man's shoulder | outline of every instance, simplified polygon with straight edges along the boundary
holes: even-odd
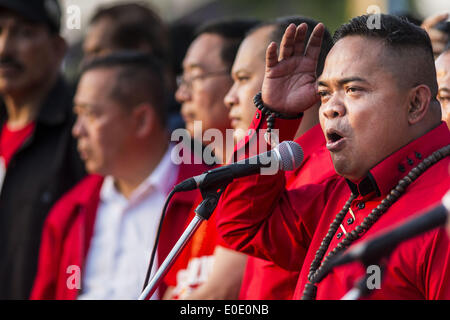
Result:
[[[70,220],[77,208],[90,206],[98,203],[101,188],[104,178],[98,175],[89,175],[85,177],[71,189],[62,196],[54,205],[49,215],[47,223],[53,225],[64,225],[68,219]]]

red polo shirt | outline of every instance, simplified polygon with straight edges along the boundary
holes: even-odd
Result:
[[[400,149],[376,165],[365,179],[353,184],[341,177],[331,177],[321,183],[307,184],[289,191],[285,189],[285,176],[281,173],[271,176],[265,175],[237,180],[228,187],[221,200],[217,217],[219,233],[232,248],[273,261],[288,270],[301,271],[293,299],[301,298],[313,258],[337,213],[341,210],[353,190],[357,195],[339,230],[335,234],[326,254],[334,248],[344,238],[341,233],[352,232],[404,176],[423,159],[450,143],[450,133],[444,122],[438,127]],[[385,261],[386,267],[381,288],[374,291],[370,298],[379,299],[450,299],[450,258],[449,239],[444,229],[435,229],[399,245]],[[450,162],[448,156],[431,167],[409,186],[406,191],[359,240],[355,241],[353,245],[379,232],[438,202],[449,189],[450,181],[448,170]],[[335,269],[318,284],[317,299],[341,299],[366,272],[357,262]]]

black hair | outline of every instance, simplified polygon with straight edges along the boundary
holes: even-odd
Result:
[[[402,81],[414,82],[414,85],[425,84],[430,88],[433,98],[437,93],[437,84],[433,53],[431,41],[426,31],[418,26],[410,22],[405,18],[392,15],[379,14],[379,25],[372,22],[377,20],[370,20],[372,15],[365,15],[356,17],[340,27],[335,33],[333,39],[335,43],[348,36],[361,36],[366,38],[377,39],[381,40],[389,51],[389,56],[397,59],[395,66],[389,66],[393,69],[396,68],[399,72],[398,78]],[[415,67],[408,67],[408,63]],[[410,72],[406,76],[405,72]]]
[[[398,12],[393,15],[403,18],[412,23],[420,27],[423,22],[423,19],[410,12],[406,12]]]
[[[110,18],[113,22],[108,34],[111,45],[122,50],[137,50],[143,44],[147,44],[151,49],[151,53],[163,62],[168,63],[169,59],[169,41],[168,28],[158,14],[150,7],[143,3],[124,3],[106,7],[100,7],[95,13],[88,24],[93,25],[103,18]]]
[[[97,57],[83,64],[81,70],[81,76],[86,72],[97,69],[102,69],[117,68],[118,72],[114,87],[111,89],[110,96],[121,105],[126,107],[131,108],[141,103],[148,102],[155,110],[161,124],[165,127],[167,118],[165,86],[163,79],[163,72],[160,61],[155,57],[150,54],[134,51],[119,51],[103,56]]]
[[[262,23],[256,26],[247,33],[250,34],[263,27],[268,26],[273,26],[274,28],[273,32],[269,36],[268,42],[274,42],[280,45],[283,36],[288,26],[293,23],[297,26],[303,23],[307,24],[308,28],[306,36],[306,41],[308,41],[313,30],[319,22],[311,18],[302,16],[288,16],[276,18],[275,20]],[[316,73],[318,77],[322,74],[325,62],[326,57],[333,45],[332,37],[329,31],[325,28]],[[264,55],[265,57],[265,50]]]
[[[240,44],[245,37],[247,32],[253,27],[259,23],[259,20],[250,18],[242,18],[238,19],[222,19],[210,21],[203,24],[198,27],[195,32],[195,38],[203,34],[208,33],[215,34],[220,36],[227,40],[221,52],[221,56],[222,60],[229,69],[231,69]]]

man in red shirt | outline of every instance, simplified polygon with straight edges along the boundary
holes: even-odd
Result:
[[[74,110],[77,115],[77,120],[73,128],[73,134],[78,140],[78,148],[90,175],[80,182],[55,205],[46,221],[43,233],[37,275],[32,294],[32,299],[136,299],[142,290],[165,199],[174,185],[192,176],[206,171],[207,167],[201,164],[175,164],[172,158],[173,147],[169,143],[166,121],[163,75],[156,59],[146,54],[129,52],[119,52],[92,60],[84,67],[75,98]],[[198,192],[175,194],[170,203],[162,226],[156,261],[153,265],[153,274],[165,258],[181,234],[190,209]],[[164,292],[163,286],[159,294]]]
[[[304,22],[308,24],[310,31],[319,23],[311,19],[303,17],[278,18],[272,22],[264,23],[253,29],[246,37],[240,46],[232,70],[234,84],[226,96],[225,101],[230,110],[229,116],[232,121],[235,139],[240,140],[245,136],[249,129],[259,129],[251,126],[256,109],[252,99],[260,90],[264,78],[265,62],[265,50],[272,41],[279,43],[287,26],[292,23],[298,25]],[[287,183],[286,188],[297,188],[302,185],[317,182],[336,174],[333,168],[329,154],[325,147],[325,140],[319,124],[318,113],[320,102],[313,107],[308,109],[298,130],[296,136],[301,136],[296,142],[302,145],[305,154],[301,170],[305,173],[299,176],[295,172],[286,172]],[[244,274],[239,298],[246,300],[291,299],[298,277],[298,271],[286,270],[269,261],[250,256],[247,260],[246,270]],[[320,75],[323,69],[325,58],[332,45],[331,35],[326,31],[318,64],[317,74]]]
[[[335,37],[335,43],[326,60],[324,71],[316,83],[315,71],[324,25],[317,25],[306,47],[304,42],[306,26],[289,26],[283,38],[278,56],[275,43],[269,46],[266,55],[266,72],[262,90],[262,101],[269,108],[285,114],[300,114],[321,98],[320,121],[335,170],[341,177],[333,177],[320,183],[305,185],[293,190],[285,191],[285,176],[280,173],[274,176],[262,175],[250,179],[244,178],[231,184],[223,196],[217,220],[220,234],[235,249],[273,261],[289,270],[301,270],[293,299],[341,299],[367,271],[357,262],[336,268],[325,276],[323,272],[333,256],[376,233],[404,220],[409,216],[439,201],[450,187],[448,169],[450,162],[448,157],[450,136],[447,126],[441,122],[440,106],[436,99],[437,87],[433,55],[430,40],[424,30],[394,16],[382,15],[379,28],[372,28],[368,16],[357,17],[337,30]],[[450,299],[448,265],[450,260],[449,239],[444,229],[437,229],[402,243],[383,259],[373,263],[385,266],[381,287],[371,291],[370,299]],[[280,130],[280,137],[293,133]],[[280,120],[276,126],[283,128]]]

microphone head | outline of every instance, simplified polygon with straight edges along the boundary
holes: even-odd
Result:
[[[303,151],[300,145],[293,141],[284,141],[276,147],[278,150],[280,158],[280,169],[284,171],[291,171],[297,169],[303,161],[304,155]]]

